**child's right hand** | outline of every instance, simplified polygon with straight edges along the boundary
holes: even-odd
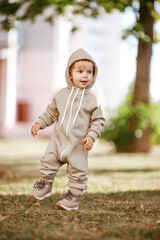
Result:
[[[37,131],[40,129],[40,125],[37,123],[36,123],[32,126],[31,130],[31,134],[34,138],[35,135],[37,135]]]

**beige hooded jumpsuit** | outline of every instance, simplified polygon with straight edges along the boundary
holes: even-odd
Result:
[[[99,136],[105,121],[102,111],[94,94],[89,91],[96,81],[97,71],[97,67],[93,59],[87,52],[82,49],[79,49],[70,56],[65,74],[68,87],[61,89],[54,98],[51,104],[47,106],[46,111],[40,116],[38,121],[37,121],[42,129],[56,122],[55,127],[55,132],[51,139],[44,155],[40,160],[39,169],[40,178],[49,182],[53,182],[56,175],[60,167],[65,163],[67,163],[67,169],[69,181],[68,185],[69,185],[71,191],[75,194],[82,194],[83,190],[87,190],[88,156],[88,152],[83,149],[84,143],[81,141],[87,136],[92,136],[96,140]],[[72,82],[69,75],[69,67],[76,61],[85,59],[93,62],[95,69],[94,77],[92,83],[85,89],[81,89],[75,86]]]

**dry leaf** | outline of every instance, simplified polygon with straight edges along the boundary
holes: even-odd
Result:
[[[144,208],[143,204],[140,204],[141,209],[145,209]]]
[[[1,216],[0,214],[0,221],[2,221],[8,217],[6,216]]]
[[[108,205],[106,204],[102,205],[105,207],[108,207]]]
[[[35,205],[39,205],[41,204],[37,202],[36,204],[35,202]]]

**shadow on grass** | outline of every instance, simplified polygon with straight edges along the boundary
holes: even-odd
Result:
[[[31,169],[30,166],[26,165],[11,165],[7,166],[5,165],[1,165],[0,173],[0,177],[8,179],[27,178],[32,179],[30,178],[35,178],[37,175],[37,165]],[[160,172],[160,168],[126,168],[122,169],[118,168],[119,169],[91,169],[89,170],[89,174],[94,175],[103,175],[111,173],[136,173],[155,172]],[[63,176],[66,175],[67,175],[65,170],[61,170],[59,175]]]
[[[132,173],[136,172],[134,173],[145,172],[160,172],[160,168],[137,168],[125,169],[121,169],[117,168],[119,169],[94,169],[89,170],[89,174],[100,175],[102,175],[108,173],[116,173],[114,172],[123,173]]]
[[[41,201],[34,199],[27,195],[0,195],[0,233],[1,239],[64,239],[68,240],[77,239],[125,239],[149,239],[158,240],[160,236],[160,206],[159,202],[160,198],[160,191],[137,191],[135,192],[119,192],[115,194],[110,194],[94,193],[96,194],[85,193],[82,197],[79,210],[77,211],[67,211],[58,209],[55,205],[57,201],[63,197],[62,194],[58,193],[53,194],[52,197]]]

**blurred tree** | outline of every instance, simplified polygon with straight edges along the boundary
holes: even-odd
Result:
[[[126,97],[125,102],[120,105],[117,111],[113,110],[115,111],[112,110],[111,116],[108,120],[105,126],[101,135],[101,139],[103,139],[110,142],[114,142],[115,145],[118,152],[122,152],[127,151],[126,146],[130,143],[134,144],[135,138],[141,138],[144,130],[150,127],[150,136],[151,144],[155,145],[159,145],[160,143],[160,103],[156,103],[152,102],[152,100],[147,104],[140,102],[137,103],[136,106],[132,105],[133,99],[133,83],[129,88],[129,92]],[[136,114],[137,119],[135,127],[136,128],[131,131],[130,126],[130,121],[133,115],[135,115]]]
[[[156,33],[153,33],[153,29],[154,23],[160,19],[160,13],[156,10],[155,5],[160,4],[160,0],[74,0],[19,0],[0,0],[0,24],[3,30],[8,30],[15,26],[16,21],[21,21],[30,20],[34,22],[39,15],[44,15],[44,20],[53,24],[55,17],[59,15],[68,17],[69,20],[72,14],[81,14],[88,17],[96,17],[104,12],[111,13],[115,10],[118,10],[124,12],[128,7],[131,8],[135,15],[136,22],[131,28],[126,30],[123,37],[125,39],[131,34],[138,38],[139,43],[138,46],[137,69],[132,105],[135,106],[140,102],[147,104],[149,103],[149,94],[150,72],[150,66],[152,51],[152,43],[158,41]],[[137,139],[135,135],[135,141],[126,145],[126,151],[137,152],[147,152],[150,148],[150,126],[143,131],[142,138]],[[137,117],[135,115],[131,117],[130,124],[130,130],[132,133],[136,125]],[[73,32],[76,28],[73,25]]]

